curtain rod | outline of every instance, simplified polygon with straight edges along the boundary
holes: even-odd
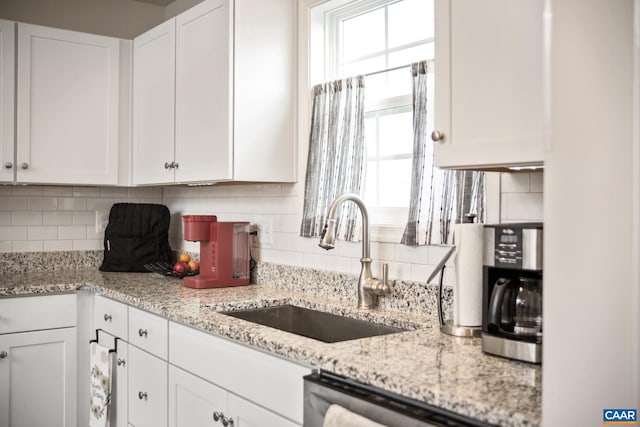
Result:
[[[405,65],[399,66],[387,69],[376,71],[368,73],[365,73],[364,76],[371,76],[383,73],[395,71],[404,68],[411,67],[412,64],[407,64]]]

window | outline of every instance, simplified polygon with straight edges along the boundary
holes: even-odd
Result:
[[[365,126],[367,150],[367,161],[364,184],[364,198],[369,210],[372,224],[394,230],[392,239],[398,241],[407,218],[409,203],[413,138],[412,107],[410,64],[421,60],[434,58],[434,11],[433,0],[362,0],[348,1],[332,0],[312,9],[312,79],[314,83],[362,74],[366,75],[366,95]]]

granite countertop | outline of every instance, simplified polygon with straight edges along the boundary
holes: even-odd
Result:
[[[0,276],[0,297],[65,292],[86,289],[177,321],[289,359],[298,363],[342,375],[482,421],[503,426],[537,426],[541,419],[541,367],[482,354],[480,339],[456,338],[440,333],[433,317],[387,309],[357,310],[354,302],[328,298],[301,292],[280,289],[265,284],[240,287],[198,290],[183,287],[177,279],[142,273],[103,273],[93,270],[37,272]],[[248,322],[218,313],[219,311],[271,306],[288,303],[404,328],[410,331],[388,335],[335,343],[325,343]]]

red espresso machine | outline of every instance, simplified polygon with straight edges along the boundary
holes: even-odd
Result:
[[[183,219],[184,223],[184,240],[200,242],[200,275],[183,277],[183,285],[192,288],[210,288],[248,285],[250,280],[249,222],[218,222],[216,215],[184,215]]]

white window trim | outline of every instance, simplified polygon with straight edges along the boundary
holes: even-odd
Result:
[[[298,141],[308,141],[308,137],[312,100],[310,88],[315,84],[330,79],[326,74],[325,67],[313,67],[319,61],[324,61],[324,37],[319,38],[317,34],[312,34],[313,27],[318,24],[319,14],[312,13],[312,8],[320,12],[323,5],[327,5],[327,10],[335,5],[346,4],[352,0],[299,0],[298,19]],[[486,223],[500,223],[501,213],[501,186],[500,173],[494,172],[487,172],[485,181],[486,189]],[[401,237],[404,228],[400,226],[380,225],[370,225],[370,234],[372,241],[394,243],[399,243],[398,233]],[[306,156],[302,155],[299,159],[299,171],[305,171],[306,165]],[[312,45],[315,52],[321,52],[322,58],[312,57]],[[304,190],[304,180],[298,184]]]

